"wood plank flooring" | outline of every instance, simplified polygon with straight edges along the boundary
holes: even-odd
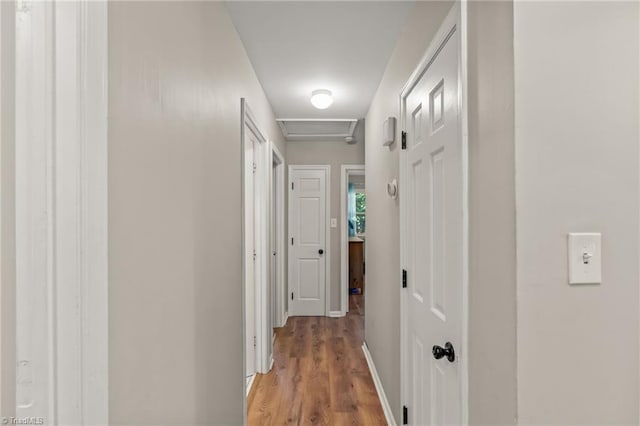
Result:
[[[248,424],[252,426],[273,425],[386,425],[385,417],[361,348],[364,336],[363,321],[359,308],[355,309],[350,308],[350,313],[342,318],[308,317],[290,317],[285,327],[277,329],[274,351],[274,366],[268,374],[256,376],[248,400]],[[361,297],[358,301],[350,300],[350,306],[354,302],[362,302]]]

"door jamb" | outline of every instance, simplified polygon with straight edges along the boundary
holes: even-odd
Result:
[[[469,232],[468,149],[468,123],[467,80],[468,65],[467,44],[467,1],[457,1],[441,24],[440,28],[432,40],[425,54],[403,88],[399,98],[401,129],[406,130],[406,119],[405,100],[411,90],[429,66],[445,40],[454,29],[459,32],[459,71],[460,132],[462,147],[463,186],[463,234],[462,249],[463,253],[462,312],[462,343],[459,351],[460,355],[461,416],[462,424],[466,425],[469,421],[468,361],[469,354],[468,343],[469,281],[468,269],[469,261]],[[406,240],[405,236],[407,232],[406,224],[407,202],[402,183],[406,181],[408,172],[406,153],[400,150],[400,183],[399,187],[400,209],[400,265],[399,278],[406,267],[407,253]],[[407,328],[406,309],[406,292],[401,289],[401,346],[400,350],[401,358],[401,404],[406,402],[405,380],[406,371],[405,356],[407,339],[406,332]]]
[[[278,234],[275,237],[276,252],[278,253],[276,269],[277,269],[276,296],[277,299],[275,304],[276,314],[276,321],[280,327],[284,327],[286,322],[285,306],[284,302],[286,296],[285,292],[287,287],[285,281],[286,281],[285,266],[285,240],[286,238],[284,210],[285,212],[285,201],[284,192],[286,191],[285,182],[285,161],[283,156],[280,152],[275,143],[271,140],[271,158],[270,165],[277,164],[276,171],[276,181],[273,183],[273,174],[270,172],[271,180],[271,186],[272,202],[276,203],[276,216]],[[274,200],[273,191],[274,187],[278,188]]]
[[[348,180],[351,175],[365,175],[365,164],[361,165],[341,165],[341,179],[340,183],[341,195],[340,200],[341,244],[340,250],[341,256],[341,316],[345,316],[349,309],[348,264],[349,248],[347,222],[348,204],[347,198],[348,194]]]
[[[257,281],[255,294],[256,344],[256,372],[265,374],[270,370],[269,350],[268,346],[272,343],[269,322],[268,267],[269,239],[267,234],[268,194],[268,185],[271,168],[269,162],[268,137],[261,129],[245,98],[241,98],[241,105],[242,195],[242,283],[242,300],[245,301],[247,284],[246,279],[246,241],[245,218],[246,212],[244,203],[245,185],[245,160],[244,156],[246,139],[245,126],[249,126],[258,137],[258,144],[255,148],[256,168],[256,176],[254,188],[255,199],[254,203],[257,219],[255,223],[256,273]],[[243,305],[243,383],[246,383],[246,315],[245,302]]]
[[[107,4],[84,0],[71,3],[30,2],[16,7],[16,83],[15,87],[16,163],[16,350],[17,356],[16,417],[46,416],[47,424],[108,424],[108,210],[107,115],[108,111]],[[34,378],[31,387],[24,381],[25,377]]]
[[[331,165],[289,165],[288,170],[288,191],[291,191],[292,179],[292,171],[297,169],[300,170],[323,170],[326,172],[325,177],[325,194],[326,201],[325,212],[325,271],[325,316],[330,316],[330,295],[331,253],[330,247],[331,247],[330,215],[331,209],[330,203],[331,189],[330,185],[331,181]],[[288,296],[293,290],[291,286],[292,267],[293,263],[291,260],[292,251],[288,249],[288,277],[287,282]],[[291,221],[292,215],[292,201],[290,196],[288,202],[288,231],[289,241],[292,237]],[[289,304],[288,309],[289,316],[295,316],[297,313],[293,310]]]

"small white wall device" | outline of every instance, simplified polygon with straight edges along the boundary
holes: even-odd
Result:
[[[568,239],[568,243],[569,284],[600,284],[602,281],[601,271],[602,267],[601,254],[601,249],[602,245],[600,233],[570,233]]]
[[[385,121],[383,127],[383,146],[388,146],[392,144],[395,140],[396,118],[394,117],[388,117]]]
[[[392,199],[397,199],[398,195],[398,191],[396,178],[392,180],[392,181],[387,184],[387,191],[389,195]]]

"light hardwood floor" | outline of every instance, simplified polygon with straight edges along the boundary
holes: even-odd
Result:
[[[290,317],[285,327],[277,330],[274,352],[274,366],[268,375],[257,374],[248,399],[248,424],[252,426],[263,425],[321,425],[386,425],[385,417],[361,348],[364,336],[363,319],[361,315],[362,297],[350,299],[350,313],[342,318],[308,317]]]

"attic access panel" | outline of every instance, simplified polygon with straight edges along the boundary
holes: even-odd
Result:
[[[346,138],[353,138],[354,133],[357,122],[357,119],[276,119],[282,131],[284,136],[288,141],[345,141]]]

